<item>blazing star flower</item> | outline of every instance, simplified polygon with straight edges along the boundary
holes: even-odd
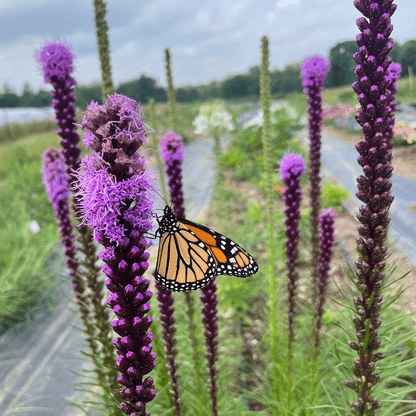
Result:
[[[98,255],[104,262],[103,271],[109,278],[105,283],[111,294],[107,302],[118,318],[112,322],[113,329],[120,337],[115,339],[114,343],[118,357],[116,368],[122,374],[116,379],[123,386],[119,392],[124,401],[120,406],[121,410],[128,415],[137,413],[146,414],[146,403],[154,399],[155,393],[152,377],[144,377],[154,368],[156,355],[151,352],[153,335],[147,332],[152,322],[152,318],[146,315],[150,311],[149,301],[153,295],[148,289],[150,282],[141,276],[147,270],[149,254],[145,251],[150,245],[143,235],[151,229],[153,212],[151,194],[154,189],[153,181],[145,172],[145,164],[143,158],[135,152],[146,141],[144,125],[141,121],[141,111],[138,103],[124,96],[115,94],[102,106],[92,103],[84,114],[82,126],[86,134],[85,145],[95,151],[91,156],[85,156],[81,164],[76,187],[84,223],[94,229],[96,238],[106,248]]]
[[[74,88],[76,81],[71,76],[73,69],[73,61],[74,57],[68,44],[60,42],[50,42],[45,45],[35,56],[37,60],[42,66],[45,82],[51,83],[54,89],[51,93],[53,98],[52,105],[55,109],[56,121],[59,127],[57,133],[63,138],[60,142],[63,148],[63,153],[67,167],[70,183],[74,181],[73,172],[79,168],[79,161],[80,150],[78,143],[80,139],[75,127],[76,119],[76,114]]]
[[[181,136],[177,135],[173,132],[169,132],[160,140],[160,152],[166,166],[165,171],[168,177],[170,198],[173,205],[173,210],[176,216],[181,219],[185,218],[184,199],[183,195],[182,172],[182,166],[184,158],[185,150]]]
[[[300,180],[306,168],[305,163],[301,155],[293,154],[285,154],[280,163],[280,168],[281,180],[285,185],[283,192],[283,199],[285,203],[285,207],[284,211],[286,216],[285,220],[286,250],[285,252],[287,257],[286,261],[288,280],[287,284],[288,294],[288,302],[289,310],[288,314],[289,326],[289,354],[291,354],[291,345],[294,339],[294,323],[295,301],[295,295],[298,275],[296,269],[299,255],[298,248],[300,209],[302,194]]]
[[[328,283],[328,274],[330,262],[332,255],[332,251],[335,235],[334,225],[335,221],[335,212],[332,208],[327,208],[319,215],[320,225],[320,233],[318,265],[317,294],[317,310],[316,317],[317,315],[315,338],[315,351],[318,351],[319,343],[319,332],[321,328],[324,304],[326,299],[326,291]]]
[[[361,106],[355,117],[363,129],[364,137],[356,146],[359,156],[357,160],[365,175],[357,177],[358,189],[356,196],[365,203],[359,209],[357,217],[361,224],[358,228],[359,236],[357,240],[359,259],[356,263],[357,271],[356,276],[361,295],[354,298],[356,314],[352,317],[358,341],[350,341],[348,345],[359,353],[353,363],[352,370],[355,376],[354,380],[346,380],[345,384],[357,393],[357,400],[351,403],[352,414],[374,414],[382,405],[373,395],[374,386],[382,380],[376,369],[376,362],[385,357],[385,353],[376,351],[381,345],[379,330],[382,322],[379,318],[382,301],[381,291],[385,275],[387,246],[386,241],[390,220],[388,213],[393,197],[390,192],[392,184],[389,179],[392,175],[391,150],[385,134],[393,124],[391,117],[391,108],[388,104],[388,97],[391,92],[388,88],[390,83],[386,78],[391,60],[387,55],[393,47],[391,18],[397,7],[392,1],[354,0],[354,5],[365,17],[357,19],[357,25],[361,33],[356,38],[359,50],[353,57],[357,65],[355,72],[357,80],[352,86],[358,97]]]
[[[73,282],[73,287],[77,298],[83,320],[87,319],[88,313],[84,306],[85,302],[84,293],[84,285],[79,276],[79,262],[76,258],[76,249],[74,243],[73,226],[70,217],[70,213],[68,203],[69,194],[67,169],[64,158],[61,151],[52,146],[43,153],[43,173],[46,189],[52,203],[54,209],[61,235],[61,241],[64,247],[66,258],[66,264]]]
[[[321,130],[323,114],[322,105],[322,97],[320,92],[323,88],[323,84],[329,67],[329,62],[325,59],[316,55],[305,60],[301,67],[301,75],[303,79],[303,85],[305,94],[307,94],[309,121],[308,125],[310,142],[309,163],[310,172],[309,176],[310,186],[311,210],[311,254],[314,276],[317,277],[317,265],[319,238],[319,228],[320,194],[321,194],[320,183],[320,171],[321,163],[320,159],[321,139]]]

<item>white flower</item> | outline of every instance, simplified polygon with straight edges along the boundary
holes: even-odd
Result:
[[[208,133],[208,121],[207,117],[203,114],[200,114],[194,119],[193,124],[195,127],[195,133],[199,134],[203,134]]]
[[[40,227],[36,220],[33,220],[29,222],[28,227],[32,234],[36,234],[40,231]]]
[[[207,105],[200,108],[200,114],[194,119],[193,124],[195,127],[195,133],[200,134],[206,134],[216,132],[219,134],[223,134],[228,132],[234,130],[234,126],[232,122],[232,117],[230,113],[229,114],[222,104],[215,103],[214,105]]]
[[[293,119],[297,119],[298,115],[297,111],[292,107],[284,100],[278,100],[280,101],[275,101],[271,103],[270,109],[271,117],[271,123],[277,123],[276,111],[284,110],[289,117]],[[252,126],[262,127],[264,121],[263,114],[263,110],[260,110],[256,116],[256,117],[250,120],[243,125],[244,130],[245,129]]]

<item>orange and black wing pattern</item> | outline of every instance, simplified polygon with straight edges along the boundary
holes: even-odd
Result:
[[[158,233],[160,238],[155,277],[158,284],[164,289],[177,292],[196,290],[202,288],[219,275],[230,275],[242,278],[250,277],[258,271],[258,265],[250,254],[230,239],[202,225],[186,220],[177,219],[170,207],[166,206],[159,224]]]

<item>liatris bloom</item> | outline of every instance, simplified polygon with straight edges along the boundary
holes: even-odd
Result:
[[[359,18],[356,23],[361,32],[356,39],[360,51],[353,55],[357,65],[355,72],[358,82],[353,83],[353,89],[357,94],[361,106],[356,115],[356,120],[363,128],[364,138],[355,146],[359,153],[358,162],[363,168],[364,176],[357,177],[358,187],[357,197],[366,204],[359,207],[357,217],[361,224],[358,228],[359,236],[357,240],[359,259],[356,263],[357,269],[357,284],[360,289],[361,297],[353,297],[357,314],[352,318],[357,334],[357,342],[349,341],[350,347],[358,352],[359,358],[355,359],[352,368],[355,378],[344,382],[357,393],[357,401],[351,403],[352,413],[356,415],[373,415],[382,404],[372,396],[373,387],[382,380],[375,367],[375,363],[385,357],[385,353],[376,351],[381,345],[381,341],[378,337],[379,328],[382,322],[379,316],[382,300],[381,292],[385,276],[387,244],[385,245],[390,219],[387,213],[394,197],[389,193],[392,185],[390,179],[393,169],[390,163],[391,151],[385,141],[385,133],[391,123],[391,109],[388,105],[389,81],[385,78],[392,59],[387,56],[393,46],[393,41],[389,37],[393,29],[390,19],[396,8],[392,0],[354,0],[354,6],[367,18]]]
[[[46,189],[54,208],[60,230],[60,233],[62,237],[61,242],[65,248],[66,262],[69,271],[69,275],[73,277],[77,275],[78,262],[75,256],[76,252],[74,244],[74,240],[72,224],[68,204],[69,192],[68,183],[68,179],[65,162],[62,152],[54,147],[50,147],[43,153],[43,172]],[[74,290],[79,289],[79,283],[74,282]]]
[[[146,315],[150,311],[149,301],[153,295],[148,289],[150,281],[141,277],[147,269],[149,254],[145,251],[150,245],[143,235],[152,227],[151,221],[153,212],[149,194],[153,189],[153,182],[145,172],[145,161],[136,151],[146,140],[144,125],[141,121],[142,112],[138,103],[124,96],[116,94],[110,97],[102,107],[92,101],[85,113],[82,125],[85,135],[84,144],[94,151],[91,157],[85,156],[82,161],[77,184],[78,196],[82,206],[83,220],[94,229],[96,238],[106,248],[99,256],[105,263],[103,270],[109,279],[105,283],[111,294],[107,302],[118,318],[112,322],[113,329],[121,336],[113,341],[118,355],[116,367],[121,374],[117,380],[124,386],[119,392],[124,401],[119,408],[128,415],[145,415],[146,403],[154,399],[155,393],[152,377],[143,378],[155,367],[155,354],[151,352],[153,335],[147,332],[152,322],[152,318]]]
[[[318,271],[317,288],[317,308],[316,317],[317,315],[315,338],[315,351],[318,351],[319,341],[319,332],[321,328],[323,309],[326,298],[326,291],[328,283],[328,274],[330,262],[332,255],[332,249],[334,241],[335,229],[334,231],[335,213],[334,209],[328,208],[323,211],[319,216],[320,224],[320,234],[319,251],[317,273]]]
[[[177,218],[185,218],[185,213],[182,178],[182,166],[184,158],[185,150],[181,136],[177,135],[173,132],[169,132],[161,140],[159,146],[161,155],[165,163],[166,167],[165,171],[168,177],[170,199],[172,202],[172,208]],[[178,388],[176,376],[176,367],[174,359],[177,353],[174,347],[176,340],[174,339],[173,322],[173,296],[172,292],[165,290],[156,284],[158,291],[158,298],[161,302],[159,305],[161,313],[160,318],[165,331],[164,338],[168,352],[170,371],[172,375],[172,386],[174,394],[175,408],[176,415],[180,413],[178,397]],[[202,393],[199,375],[199,367],[200,367],[195,330],[193,300],[192,296],[189,292],[185,292],[185,299],[187,306],[187,312],[189,319],[189,336],[193,352],[192,356],[195,372],[195,381],[198,400],[201,400]]]
[[[51,83],[54,89],[51,93],[53,98],[52,105],[55,109],[56,121],[59,127],[57,133],[63,138],[60,142],[63,148],[63,153],[67,166],[67,171],[70,178],[70,183],[72,183],[74,178],[74,171],[78,169],[80,161],[79,160],[80,150],[78,143],[80,139],[75,127],[76,119],[76,109],[74,104],[75,100],[73,89],[77,82],[71,76],[73,69],[73,62],[74,56],[70,50],[70,46],[64,43],[56,42],[51,42],[46,44],[36,55],[36,59],[41,63],[45,81],[47,83]]]
[[[64,247],[66,259],[66,264],[69,270],[68,273],[71,278],[78,306],[81,313],[81,317],[86,327],[87,334],[91,335],[93,330],[89,321],[89,314],[86,302],[84,282],[80,277],[79,268],[79,262],[76,257],[76,249],[74,243],[73,228],[70,216],[68,201],[69,195],[67,169],[64,158],[61,151],[52,146],[43,153],[43,172],[46,189],[50,197],[60,229],[61,241]],[[93,353],[97,353],[96,345],[93,340],[89,336],[88,341]]]
[[[183,143],[182,137],[171,131],[163,136],[160,142],[160,152],[166,166],[165,171],[168,177],[170,198],[173,205],[172,209],[177,218],[181,219],[185,218],[185,214],[182,179],[182,166],[184,158],[185,150]]]
[[[288,279],[287,285],[288,293],[288,302],[289,310],[288,314],[289,332],[289,353],[291,353],[291,347],[294,337],[295,294],[298,275],[296,270],[298,259],[298,242],[299,232],[300,206],[302,198],[302,194],[300,182],[301,177],[304,172],[306,167],[303,159],[301,155],[291,154],[287,154],[281,159],[279,172],[281,175],[281,181],[285,184],[285,188],[283,192],[283,199],[285,203],[285,217],[286,252],[287,260],[286,260]]]
[[[218,333],[217,314],[218,310],[216,306],[218,302],[216,294],[217,286],[215,281],[212,281],[200,290],[204,293],[200,297],[200,299],[203,304],[201,311],[203,316],[201,321],[205,324],[204,334],[207,351],[206,356],[208,363],[208,372],[211,386],[212,412],[214,416],[217,416],[216,380],[216,372],[215,363],[218,358],[218,353],[217,349],[218,339],[217,341]]]
[[[322,105],[322,97],[320,92],[323,88],[323,83],[329,68],[329,62],[325,59],[316,55],[305,60],[301,67],[301,75],[303,79],[303,83],[304,91],[307,95],[309,119],[308,127],[309,131],[310,146],[309,157],[309,165],[310,171],[309,175],[311,206],[311,255],[314,278],[317,274],[317,263],[319,239],[318,235],[320,203],[320,171],[321,163],[320,159],[321,139],[321,130],[323,114]]]
[[[182,176],[182,165],[185,151],[181,136],[177,135],[172,131],[162,137],[159,146],[160,152],[166,166],[165,171],[168,177],[169,191],[173,212],[179,218],[185,218],[185,212],[183,195]],[[175,359],[177,355],[175,347],[176,341],[174,334],[175,328],[173,327],[174,319],[174,309],[173,305],[174,299],[172,292],[164,289],[157,285],[161,324],[163,327],[163,335],[165,346],[167,352],[166,357],[171,379],[175,409],[175,414],[180,416],[180,410],[178,384]],[[189,294],[187,294],[187,299],[189,302]]]

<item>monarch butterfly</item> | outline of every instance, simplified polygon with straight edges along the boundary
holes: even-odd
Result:
[[[160,222],[158,218],[159,228],[156,233],[160,238],[155,275],[157,283],[164,289],[177,292],[196,290],[205,286],[218,275],[230,275],[242,278],[250,277],[258,271],[258,265],[252,256],[232,240],[202,225],[183,219],[177,219],[170,207],[166,206]]]

